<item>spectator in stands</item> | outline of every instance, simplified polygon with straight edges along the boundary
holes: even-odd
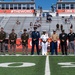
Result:
[[[40,17],[37,17],[36,20],[36,22],[40,22]]]
[[[23,56],[24,54],[28,55],[28,41],[29,37],[28,33],[25,32],[28,30],[24,29],[24,33],[21,35],[22,45],[22,52]]]
[[[41,27],[41,24],[38,24],[37,26],[38,28]]]
[[[16,23],[18,26],[20,24],[19,20],[17,20]]]
[[[34,23],[30,22],[30,31],[33,31],[33,24]]]
[[[59,34],[60,43],[62,55],[65,55],[63,54],[67,55],[67,35],[63,29],[61,34]]]
[[[34,8],[34,13],[33,13],[36,18],[37,12]]]
[[[70,29],[73,29],[73,25],[71,23]]]
[[[31,35],[32,41],[32,46],[31,55],[35,54],[34,53],[34,47],[36,44],[37,53],[39,56],[39,42],[40,34],[37,30],[36,31],[37,27],[34,27],[34,30]]]
[[[52,41],[51,44],[52,48],[51,46],[51,55],[53,55],[54,54],[54,50],[56,55],[58,55],[57,48],[57,42],[59,37],[58,36],[55,30],[54,30],[52,35],[51,36]]]
[[[23,33],[21,29],[19,33],[18,34],[20,38],[22,34]]]
[[[68,35],[69,45],[68,45],[70,53],[70,55],[73,49],[74,53],[75,55],[75,34],[72,29],[70,29],[70,33]]]
[[[56,30],[59,30],[59,24],[56,25]]]
[[[33,30],[35,26],[36,28],[38,24],[36,21],[34,24]]]
[[[42,23],[42,15],[41,11],[39,15],[40,23]]]
[[[65,19],[65,24],[67,24],[67,19]]]
[[[44,16],[42,17],[45,17],[45,13],[41,14]]]
[[[62,16],[62,19],[66,17]]]
[[[62,23],[60,27],[61,31],[63,30],[63,26]]]
[[[29,28],[28,27],[27,33],[28,33],[30,38],[31,38],[31,34],[33,30],[32,30]]]
[[[59,15],[57,11],[56,15],[58,18]]]
[[[73,19],[73,17],[74,16],[70,15],[70,19]]]
[[[46,22],[51,22],[52,20],[50,15],[48,13]]]
[[[30,22],[30,26],[33,26],[33,24],[34,23]]]
[[[16,46],[17,34],[16,34],[14,29],[12,29],[12,31],[9,35],[10,47],[10,55],[13,54],[15,55],[16,53]]]
[[[4,46],[5,44],[6,32],[5,32],[3,27],[1,27],[0,36],[0,55],[2,51],[5,56],[5,47]]]
[[[37,23],[37,22],[35,22],[34,24],[36,27]]]
[[[43,30],[43,34],[41,35],[42,47],[42,55],[47,55],[47,51],[48,41],[48,35],[46,35],[46,30]]]

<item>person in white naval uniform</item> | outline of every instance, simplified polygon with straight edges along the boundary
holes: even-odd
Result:
[[[49,38],[47,34],[46,36],[46,30],[44,30],[42,36],[41,34],[42,46],[42,55],[47,55],[47,51],[48,39]]]

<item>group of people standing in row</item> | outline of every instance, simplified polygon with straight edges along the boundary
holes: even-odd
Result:
[[[66,32],[65,34],[65,30],[61,30],[63,31],[58,35],[54,29],[53,33],[50,38],[51,38],[52,41],[50,43],[50,49],[51,55],[54,55],[54,51],[57,56],[58,54],[58,40],[60,40],[60,47],[62,54],[63,55],[67,55],[69,51],[70,55],[73,51],[75,55],[75,34],[71,28],[70,31],[68,34]],[[38,47],[39,41],[39,37],[41,40],[41,44],[42,52],[41,50],[42,54],[43,55],[47,55],[47,51],[48,41],[49,36],[48,36],[46,31],[44,29],[42,34],[40,37],[40,34],[37,30],[36,32],[36,27],[32,33],[32,56],[34,53],[34,46],[36,43],[37,53],[39,56],[39,51]],[[35,39],[36,39],[36,40],[35,41]]]
[[[17,34],[16,34],[14,29],[12,29],[11,33],[9,35],[8,42],[9,40],[8,44],[10,44],[10,49],[8,50],[10,55],[13,54],[15,55],[16,53],[16,45],[18,46],[20,45],[16,44],[17,37]],[[6,40],[6,33],[3,28],[4,27],[1,27],[0,34],[0,54],[2,54],[2,52],[5,56],[6,50],[5,51],[6,42],[5,44]],[[21,38],[22,42],[21,40],[22,48],[22,54],[26,54],[25,53],[27,54],[27,45],[29,37],[29,35],[25,32],[28,30],[24,29],[24,31],[22,35],[21,34]]]
[[[72,49],[75,55],[75,34],[72,29],[70,29],[70,33],[67,34],[63,29],[62,32],[58,35],[54,29],[53,32],[53,33],[50,38],[51,38],[52,41],[50,43],[50,49],[51,55],[54,55],[54,51],[57,56],[58,54],[58,40],[60,40],[60,46],[62,54],[62,55],[66,54],[65,55],[69,54],[66,52],[68,52],[68,48],[70,53],[72,52]],[[47,52],[48,42],[49,44],[48,40],[49,36],[47,34],[46,30],[43,30],[43,34],[42,32],[41,36],[39,31],[37,31],[37,27],[34,27],[34,31],[32,31],[31,36],[32,40],[32,44],[31,55],[35,54],[34,53],[35,46],[36,46],[37,54],[40,55],[39,43],[39,39],[41,39],[41,54],[43,55],[47,55]],[[16,55],[14,54],[16,54],[16,45],[18,45],[17,46],[22,45],[22,53],[24,56],[24,54],[28,55],[28,43],[29,35],[26,31],[28,30],[24,29],[23,31],[23,34],[21,34],[21,43],[19,44],[16,44],[17,37],[17,34],[16,34],[14,29],[11,30],[13,31],[9,34],[9,38],[8,38],[10,46],[9,51],[10,56],[12,54]],[[0,55],[1,53],[5,54],[5,45],[6,33],[3,28],[1,28],[0,33]],[[68,45],[67,43],[68,41]]]

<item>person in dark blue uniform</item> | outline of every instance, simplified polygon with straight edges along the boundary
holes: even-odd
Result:
[[[59,36],[61,49],[62,55],[65,55],[63,54],[67,55],[67,35],[63,29],[62,32]]]
[[[40,34],[37,30],[37,27],[34,27],[34,32],[33,30],[31,35],[32,41],[32,46],[31,55],[35,54],[34,53],[34,47],[36,44],[37,53],[39,56],[39,42]]]

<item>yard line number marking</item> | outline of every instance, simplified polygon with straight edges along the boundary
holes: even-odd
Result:
[[[29,67],[37,65],[35,63],[23,62],[8,62],[6,63],[0,63],[0,67],[7,67],[14,68],[25,67]],[[12,64],[21,64],[23,65],[13,66],[8,66]]]
[[[60,62],[62,63],[58,63],[59,66],[60,64],[62,68],[70,68],[71,66],[71,68],[74,67],[75,67],[75,62]]]

